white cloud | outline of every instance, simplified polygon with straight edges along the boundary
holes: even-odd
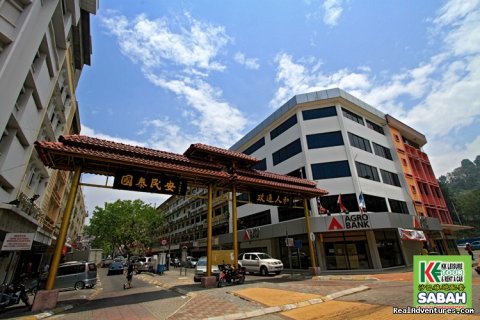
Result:
[[[343,10],[342,6],[342,0],[325,0],[323,4],[323,9],[324,7],[325,13],[323,19],[324,23],[330,26],[336,26],[341,15]]]
[[[81,131],[81,135],[98,138],[98,139],[102,139],[116,142],[130,145],[134,146],[138,146],[145,147],[147,146],[145,142],[128,139],[113,136],[104,134],[96,131],[95,130],[84,125],[82,125]]]
[[[270,103],[272,107],[276,108],[296,94],[334,87],[339,87],[377,108],[396,117],[425,134],[430,140],[429,144],[441,145],[447,136],[455,135],[462,128],[469,126],[480,117],[480,102],[478,95],[480,84],[480,0],[466,2],[453,0],[445,4],[438,12],[438,16],[432,19],[435,40],[444,42],[436,55],[414,68],[405,70],[395,74],[384,74],[381,79],[375,77],[369,67],[362,66],[354,70],[342,69],[329,74],[322,72],[319,62],[301,59],[294,61],[293,57],[284,52],[276,56],[277,69],[276,80],[280,85]],[[472,137],[456,137],[457,140],[462,139],[463,143],[458,143],[450,149],[460,158],[474,158],[478,153],[478,144],[480,133],[478,129]],[[431,159],[434,167],[454,169],[460,163],[457,157],[436,156]],[[334,6],[335,2],[326,1],[324,6]],[[444,171],[436,171],[443,175]]]
[[[237,52],[234,57],[234,60],[238,63],[245,66],[248,69],[257,70],[261,67],[260,66],[258,62],[258,59],[254,58],[246,58],[244,54],[240,52]]]
[[[140,64],[145,77],[154,84],[173,93],[186,100],[188,109],[180,111],[190,123],[191,132],[173,136],[168,135],[153,134],[155,141],[149,140],[151,145],[168,147],[177,150],[188,143],[201,142],[222,147],[228,147],[239,138],[246,125],[246,119],[240,111],[222,99],[222,91],[207,82],[208,77],[210,72],[222,72],[225,68],[224,64],[219,61],[218,57],[224,48],[231,40],[223,27],[199,21],[187,14],[175,26],[170,20],[164,19],[149,20],[145,15],[141,15],[130,21],[124,16],[111,13],[102,19],[104,26],[116,37],[123,54],[135,62]],[[180,131],[178,126],[163,119],[152,122],[150,127],[155,129],[157,133],[167,130]],[[246,67],[255,67],[257,62],[251,59],[243,59]]]

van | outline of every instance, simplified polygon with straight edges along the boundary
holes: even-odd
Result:
[[[97,281],[97,268],[95,262],[77,261],[71,261],[59,265],[56,278],[55,284],[55,288],[60,289],[68,289],[72,288],[78,290],[86,288],[92,288],[96,285]]]
[[[144,271],[147,272],[152,272],[154,268],[153,263],[152,257],[140,257],[136,263],[136,273],[138,274]]]

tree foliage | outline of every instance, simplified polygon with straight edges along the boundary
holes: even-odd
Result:
[[[144,254],[147,249],[152,247],[157,239],[156,233],[163,222],[161,214],[153,207],[145,203],[141,200],[118,200],[112,203],[105,203],[105,208],[95,207],[90,223],[86,228],[86,233],[90,236],[95,236],[92,246],[103,249],[106,254],[114,254],[120,251],[125,254]]]
[[[459,237],[467,237],[480,236],[479,230],[480,226],[480,155],[478,155],[473,162],[467,159],[461,160],[461,166],[453,170],[452,172],[440,177],[438,180],[450,212],[456,221],[457,213],[463,225],[468,225],[475,228],[459,232]]]

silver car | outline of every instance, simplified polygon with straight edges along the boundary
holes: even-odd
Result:
[[[206,276],[207,274],[207,257],[204,256],[199,258],[196,264],[194,276],[194,281],[196,282],[200,282],[202,277]],[[212,265],[211,268],[211,272],[212,276],[216,276],[218,278],[220,271],[217,265]]]

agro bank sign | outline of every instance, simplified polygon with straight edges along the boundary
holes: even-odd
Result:
[[[431,308],[472,308],[472,258],[467,254],[466,256],[414,256],[414,290],[413,303],[414,307]]]
[[[327,231],[350,230],[371,229],[370,215],[364,214],[347,214],[345,215],[338,215],[327,217]]]

